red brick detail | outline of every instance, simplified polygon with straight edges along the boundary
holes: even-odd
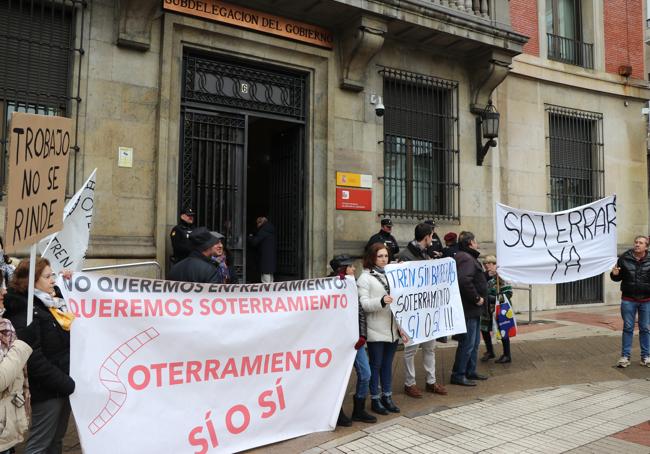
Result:
[[[614,438],[616,438],[641,445],[650,446],[650,420],[624,430],[613,435]]]
[[[529,41],[524,45],[523,49],[524,53],[539,56],[539,36],[538,23],[537,0],[510,0],[510,13],[513,30],[529,37]]]
[[[609,0],[605,2],[604,13],[605,49],[605,68],[608,73],[618,74],[620,66],[632,66],[632,78],[645,79],[644,60],[644,50],[643,9],[642,0]]]

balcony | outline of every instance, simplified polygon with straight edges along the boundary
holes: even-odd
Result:
[[[586,43],[576,40],[548,33],[547,36],[548,59],[572,65],[579,66],[588,69],[594,69],[593,54],[593,44]]]

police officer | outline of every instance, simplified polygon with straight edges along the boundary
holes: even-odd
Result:
[[[190,241],[190,234],[192,233],[195,214],[194,210],[190,207],[185,207],[181,213],[179,223],[171,230],[170,234],[173,250],[173,254],[171,258],[172,263],[177,263],[187,257],[193,249],[193,247]]]
[[[443,246],[441,241],[439,237],[435,231],[436,223],[432,220],[425,220],[424,223],[432,226],[433,228],[432,237],[432,241],[431,245],[427,248],[427,252],[428,256],[434,259],[443,257]]]
[[[396,239],[391,235],[393,224],[391,218],[385,218],[381,220],[381,230],[377,233],[371,236],[365,248],[367,250],[372,244],[379,243],[383,243],[386,247],[389,253],[389,261],[393,261],[399,252],[399,246]]]

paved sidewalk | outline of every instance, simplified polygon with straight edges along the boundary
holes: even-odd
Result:
[[[494,396],[481,401],[412,417],[400,417],[365,429],[310,449],[305,453],[349,453],[368,454],[397,452],[407,454],[440,453],[459,454],[484,452],[498,454],[521,453],[623,453],[630,454],[650,453],[650,381],[637,379],[524,391]]]

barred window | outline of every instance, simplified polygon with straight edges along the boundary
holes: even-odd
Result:
[[[81,102],[77,91],[76,97],[72,95],[73,67],[76,59],[79,72],[81,65],[79,60],[83,52],[75,32],[78,17],[80,27],[83,31],[85,0],[0,0],[0,87],[0,172],[0,189],[4,190],[6,182],[6,167],[8,136],[8,130],[13,112],[26,112],[47,115],[72,116],[73,112],[71,101]],[[74,167],[77,162],[71,162],[72,187],[76,186]],[[75,138],[74,149],[78,149]]]
[[[578,110],[551,105],[547,105],[548,119],[548,136],[550,156],[550,193],[548,194],[552,212],[561,211],[592,202],[604,196],[604,157],[603,134],[603,114]],[[595,277],[556,286],[557,305],[571,305],[603,302],[602,276]]]
[[[425,75],[385,68],[379,72],[383,77],[383,89],[385,110],[384,131],[384,213],[393,216],[445,219],[459,219],[459,193],[458,110],[458,82],[435,78]]]

